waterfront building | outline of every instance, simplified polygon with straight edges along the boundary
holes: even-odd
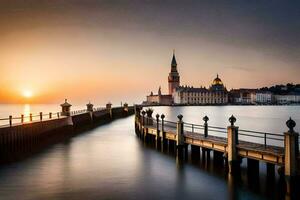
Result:
[[[222,81],[218,75],[213,81],[211,85],[208,89],[204,87],[197,88],[190,86],[180,86],[180,76],[177,68],[177,64],[174,51],[171,63],[171,70],[168,76],[168,94],[162,94],[160,86],[157,95],[152,92],[146,98],[148,99],[142,104],[153,105],[164,105],[183,104],[194,105],[215,104],[220,105],[228,103],[228,92]]]
[[[204,87],[196,88],[187,86],[183,86],[177,87],[173,93],[173,96],[174,102],[176,104],[199,105],[214,104],[220,105],[229,103],[228,102],[228,93],[226,88],[221,80],[217,74],[217,76],[208,90]]]
[[[276,103],[281,105],[292,104],[299,104],[300,102],[300,92],[293,92],[289,93],[285,95],[274,95],[275,99],[275,101]]]
[[[229,103],[234,104],[239,104],[244,105],[255,104],[256,100],[256,95],[257,89],[231,89],[229,93]]]
[[[171,65],[171,70],[168,77],[168,83],[169,95],[172,95],[176,88],[178,88],[180,85],[180,78],[179,74],[177,70],[177,64],[175,56],[175,54],[173,51],[173,55]]]
[[[147,96],[147,101],[143,103],[145,104],[154,105],[170,105],[174,102],[173,101],[172,95],[166,95],[162,94],[161,89],[161,87],[159,87],[158,92],[157,94],[153,94],[153,92],[149,93],[151,94]]]
[[[266,91],[258,91],[256,94],[256,104],[273,104],[274,102],[274,94],[273,96],[272,92]]]

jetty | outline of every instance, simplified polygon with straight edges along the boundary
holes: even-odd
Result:
[[[294,186],[294,180],[299,180],[300,168],[299,143],[299,134],[293,130],[297,123],[290,118],[286,123],[288,129],[285,133],[279,134],[240,129],[235,124],[237,120],[233,115],[229,118],[229,123],[228,127],[208,126],[209,116],[203,116],[203,124],[195,124],[184,122],[182,115],[178,115],[178,121],[167,121],[164,114],[152,116],[153,112],[151,108],[144,110],[142,106],[135,108],[135,127],[136,135],[145,142],[155,142],[157,148],[171,148],[176,150],[178,156],[182,158],[186,155],[190,146],[191,155],[192,159],[200,159],[200,153],[202,158],[209,159],[213,158],[216,164],[223,165],[228,169],[229,174],[238,174],[240,171],[240,165],[243,159],[247,159],[247,167],[251,174],[259,174],[259,162],[264,162],[267,166],[267,176],[275,176],[275,166],[277,166],[279,175],[287,180],[287,193],[289,194]]]
[[[11,162],[25,157],[44,148],[50,144],[60,142],[86,130],[112,121],[119,118],[126,117],[134,113],[134,106],[129,106],[126,102],[123,106],[113,107],[111,103],[107,103],[105,107],[94,108],[90,102],[86,105],[86,109],[78,110],[71,110],[71,104],[66,101],[61,105],[61,112],[55,112],[32,114],[27,115],[29,116],[22,115],[18,117],[9,116],[9,117],[0,119],[1,124],[0,129],[0,163]]]

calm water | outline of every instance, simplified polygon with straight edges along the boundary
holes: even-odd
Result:
[[[189,160],[184,163],[179,162],[172,153],[160,152],[153,147],[145,146],[135,135],[134,130],[133,117],[131,116],[94,129],[86,132],[67,141],[53,146],[23,161],[7,165],[0,166],[0,199],[122,199],[227,199],[266,199],[266,195],[270,200],[279,195],[280,182],[277,177],[275,182],[269,183],[266,179],[264,164],[260,165],[261,173],[258,181],[254,183],[249,181],[243,169],[240,179],[232,181],[231,177],[226,174],[223,168],[219,169],[210,163],[196,163]],[[286,119],[291,115],[300,125],[300,107],[244,107],[226,106],[224,107],[161,107],[155,108],[155,112],[164,113],[168,119],[176,119],[171,115],[183,114],[186,121],[202,123],[202,118],[206,113],[210,118],[210,125],[228,126],[227,117],[234,113],[237,117],[240,127],[259,130],[268,130],[278,132],[286,131],[285,124]]]

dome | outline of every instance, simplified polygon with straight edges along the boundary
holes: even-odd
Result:
[[[214,80],[212,85],[223,85],[222,81],[221,80],[218,76],[217,74],[217,76]]]

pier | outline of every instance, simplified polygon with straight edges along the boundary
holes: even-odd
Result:
[[[24,157],[42,149],[48,145],[51,144],[62,141],[82,132],[87,129],[92,128],[119,118],[126,117],[133,114],[134,112],[133,106],[129,106],[125,103],[123,106],[117,107],[112,107],[112,103],[108,103],[105,107],[94,108],[92,103],[88,103],[86,109],[78,110],[71,110],[71,105],[66,100],[61,106],[61,112],[50,112],[46,114],[41,112],[37,114],[30,114],[27,116],[22,115],[19,117],[8,116],[10,117],[0,119],[1,124],[0,129],[0,163],[9,162],[24,158]]]
[[[155,142],[156,148],[167,149],[175,149],[179,158],[187,157],[189,146],[192,159],[199,159],[202,152],[202,159],[214,159],[216,165],[221,165],[225,166],[229,174],[234,175],[240,173],[240,165],[243,159],[247,159],[247,169],[250,175],[254,175],[259,173],[259,162],[266,162],[267,177],[275,177],[275,166],[277,166],[280,177],[284,177],[286,181],[286,189],[288,194],[295,190],[295,182],[299,180],[300,163],[299,150],[299,134],[293,130],[296,124],[292,119],[288,119],[286,123],[288,129],[285,133],[279,134],[240,129],[236,124],[237,119],[233,116],[230,117],[228,127],[208,126],[209,116],[203,116],[203,124],[195,124],[184,122],[182,115],[178,115],[178,121],[167,121],[164,114],[152,116],[153,110],[149,108],[145,110],[141,107],[135,107],[135,128],[137,136],[145,142]]]

